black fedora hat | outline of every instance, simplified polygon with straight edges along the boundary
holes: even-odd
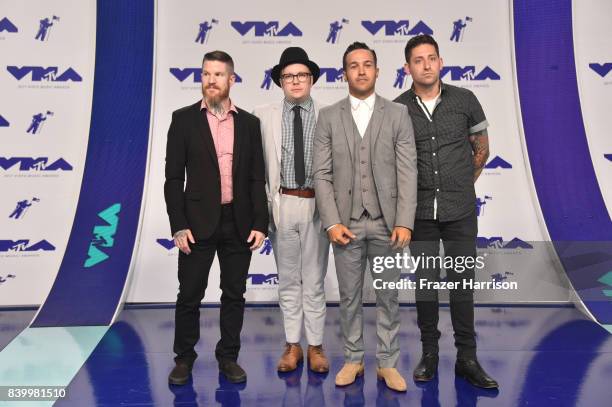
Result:
[[[288,65],[299,63],[307,66],[313,76],[313,85],[317,81],[320,75],[320,69],[318,65],[309,59],[305,50],[300,47],[287,47],[281,55],[279,63],[272,68],[271,76],[275,84],[280,87],[280,73]]]

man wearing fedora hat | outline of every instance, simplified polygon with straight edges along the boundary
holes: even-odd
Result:
[[[279,303],[283,314],[286,345],[277,367],[280,372],[294,371],[303,359],[303,352],[300,344],[303,324],[308,347],[307,356],[310,369],[322,373],[329,371],[329,364],[322,347],[326,310],[324,283],[328,260],[329,242],[321,224],[316,206],[312,172],[313,144],[317,116],[321,105],[312,99],[310,92],[320,73],[318,65],[309,59],[307,53],[300,47],[289,47],[282,52],[279,63],[271,70],[271,78],[285,93],[282,101],[258,107],[252,112],[260,119],[263,142],[268,204],[271,218],[269,235],[272,245],[279,278]]]

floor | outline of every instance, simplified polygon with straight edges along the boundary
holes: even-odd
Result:
[[[453,374],[455,358],[449,309],[443,306],[440,311],[441,349],[438,378],[428,384],[418,384],[411,380],[411,373],[421,354],[415,307],[401,307],[402,325],[400,333],[401,358],[398,368],[408,380],[408,391],[400,394],[390,390],[375,378],[375,307],[364,307],[366,358],[366,374],[354,384],[344,388],[336,388],[333,377],[343,364],[338,308],[331,305],[328,309],[324,347],[332,363],[329,375],[313,374],[304,365],[294,373],[278,374],[275,368],[284,340],[280,310],[275,307],[249,307],[246,311],[240,362],[248,373],[247,384],[233,385],[219,376],[213,352],[218,336],[218,308],[201,308],[201,338],[197,350],[200,356],[195,365],[192,380],[185,386],[167,385],[167,376],[172,367],[173,309],[169,307],[128,307],[102,337],[67,387],[67,396],[57,401],[55,406],[287,406],[496,406],[606,406],[612,404],[612,334],[584,317],[578,310],[568,306],[476,307],[478,353],[481,364],[500,384],[499,391],[477,389]],[[27,325],[34,315],[35,310],[0,310],[0,350],[4,349]],[[20,344],[36,348],[38,353],[52,353],[62,339],[48,341],[48,345]],[[36,371],[37,376],[51,375],[55,367],[45,364]],[[0,366],[0,379],[9,377],[14,366]],[[71,332],[71,340],[80,341],[79,336]],[[12,405],[38,405],[21,402]]]

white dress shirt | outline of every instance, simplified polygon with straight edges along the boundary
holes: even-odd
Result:
[[[377,94],[373,93],[365,99],[359,99],[351,95],[349,95],[352,113],[353,118],[358,129],[360,136],[363,138],[372,115],[374,107],[376,95]]]

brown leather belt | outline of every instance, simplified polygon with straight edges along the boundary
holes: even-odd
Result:
[[[283,195],[284,194],[295,196],[303,198],[314,198],[315,196],[315,190],[310,188],[302,189],[290,189],[281,187],[280,191]]]

